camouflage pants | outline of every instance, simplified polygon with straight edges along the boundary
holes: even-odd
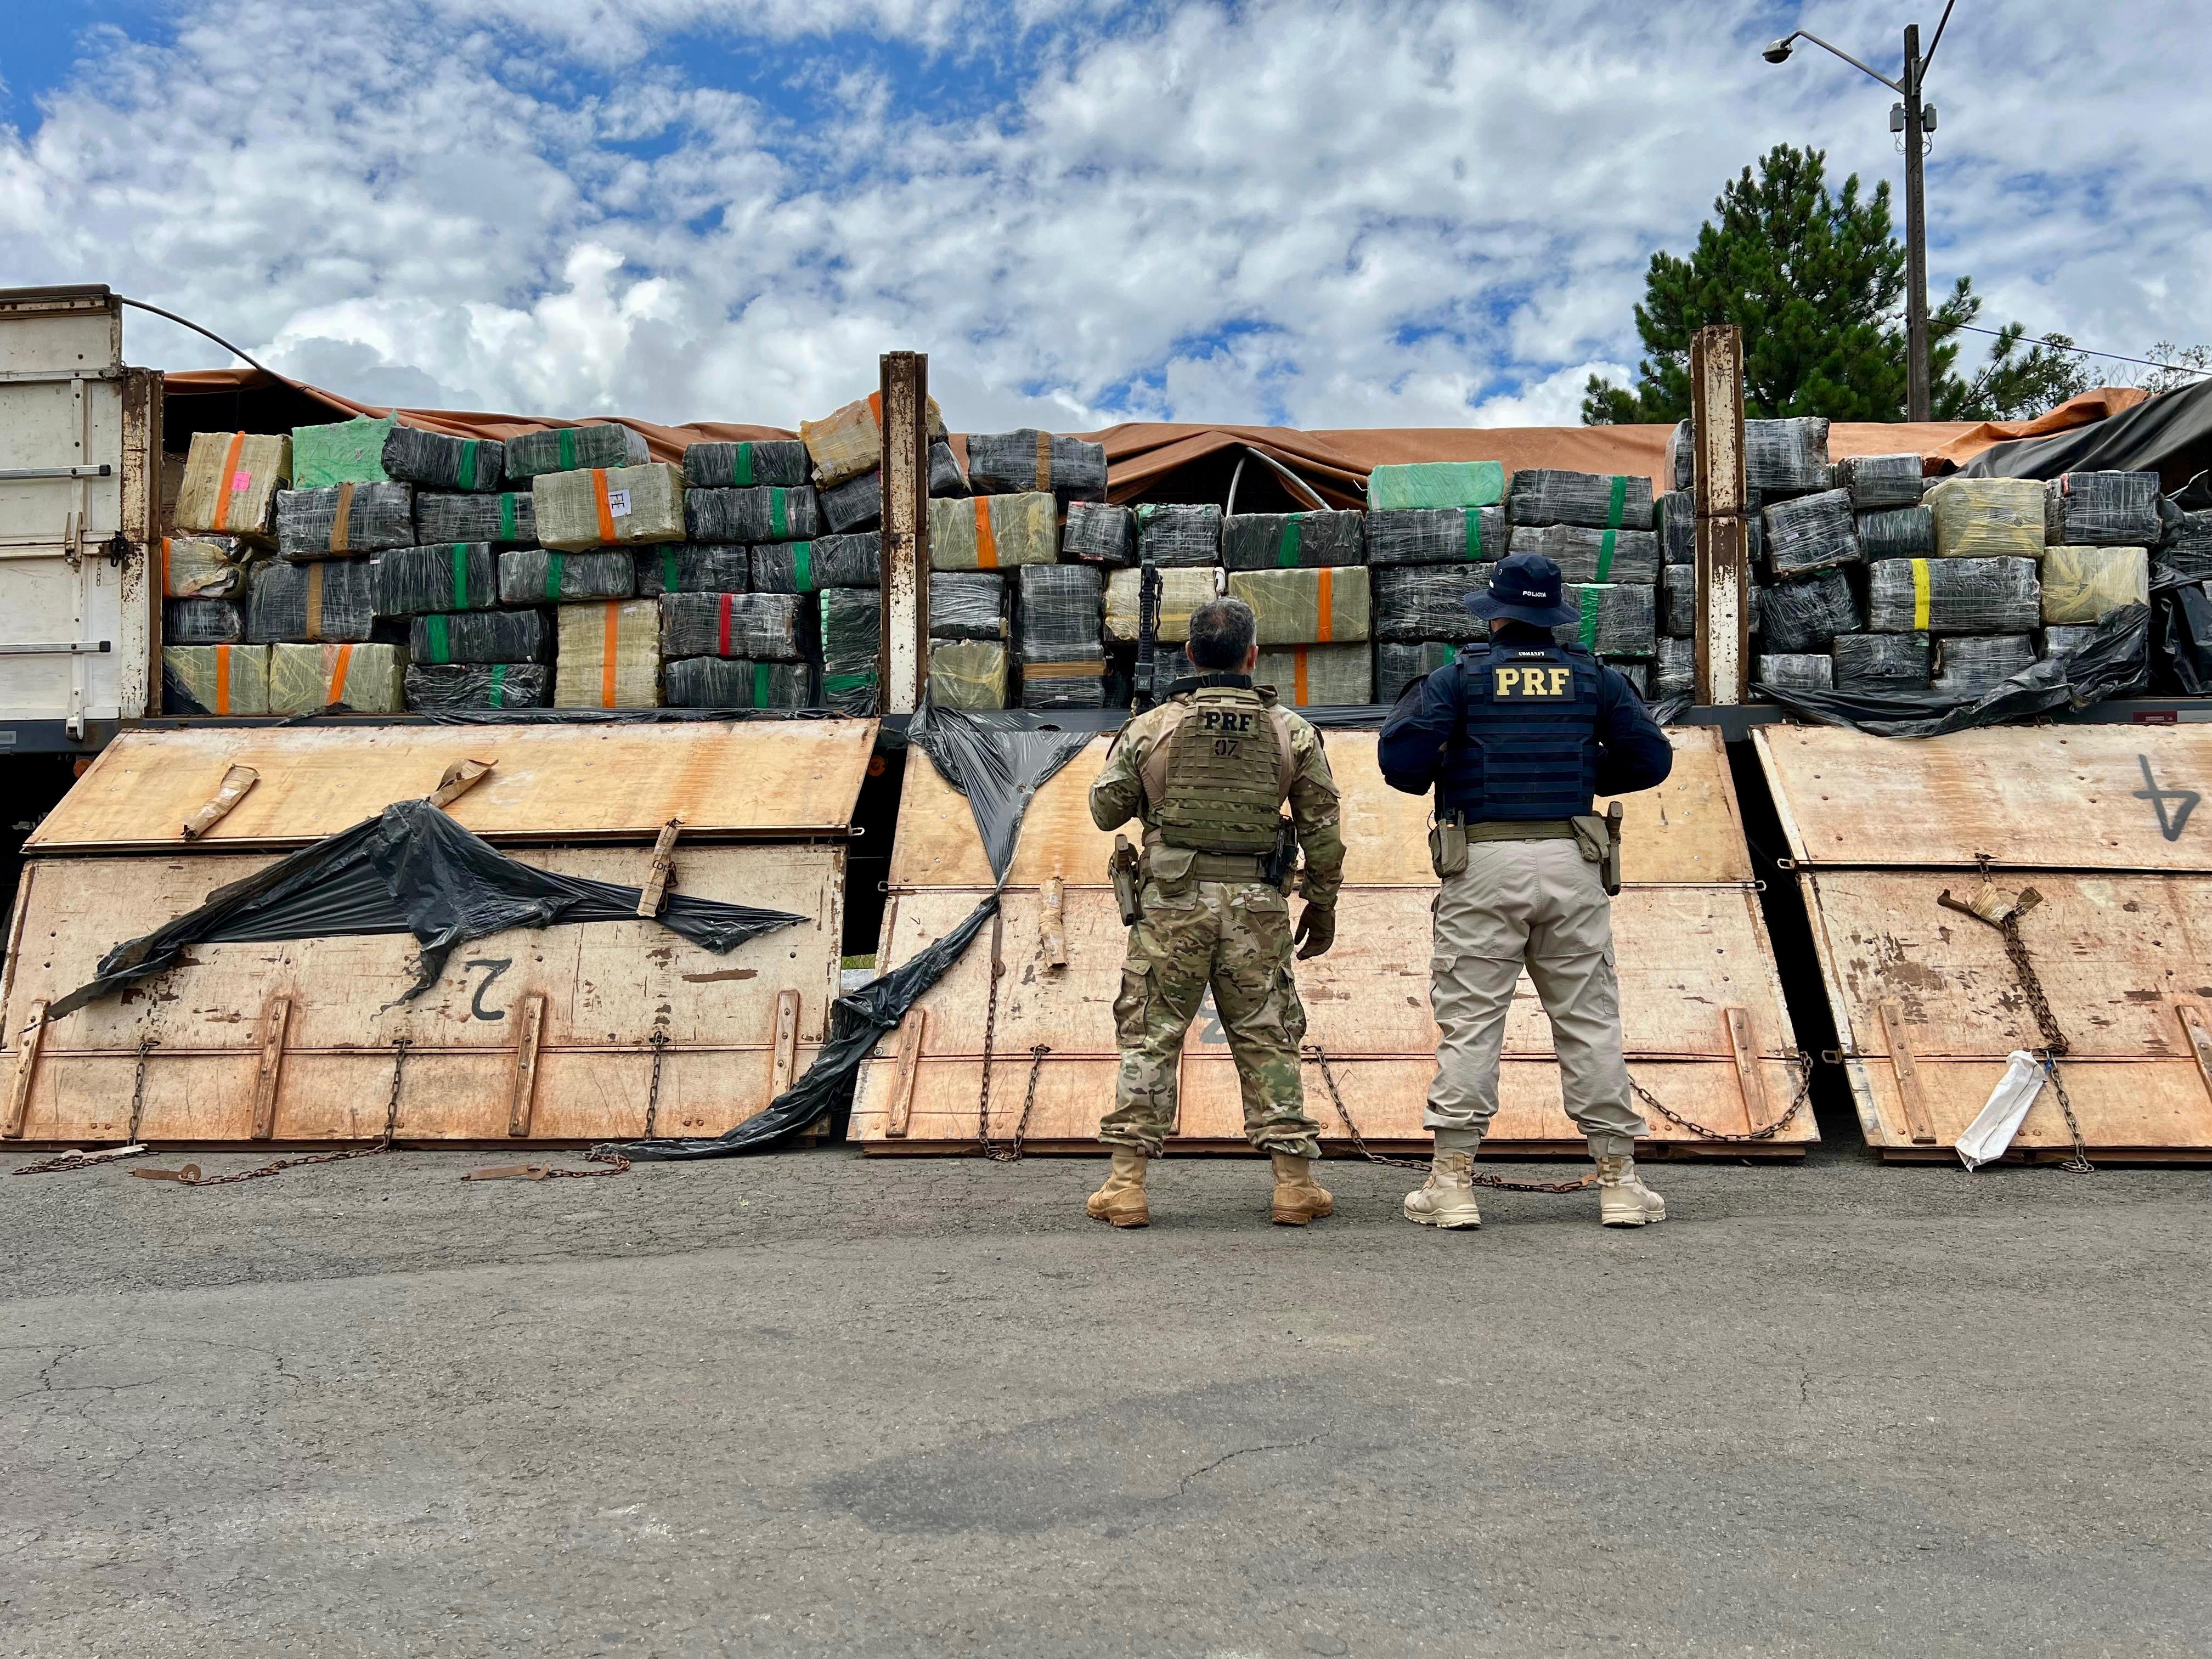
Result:
[[[1179,1060],[1187,1031],[1209,986],[1238,1073],[1247,1138],[1263,1150],[1318,1158],[1318,1125],[1304,1113],[1299,1046],[1307,1025],[1291,970],[1291,927],[1287,899],[1276,889],[1259,883],[1193,881],[1170,895],[1148,880],[1143,889],[1144,919],[1130,933],[1121,992],[1114,1006],[1121,1055],[1115,1110],[1101,1121],[1100,1139],[1158,1155],[1177,1115]]]

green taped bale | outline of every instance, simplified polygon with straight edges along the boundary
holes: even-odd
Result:
[[[458,664],[433,665],[412,664],[404,671],[404,692],[405,705],[410,711],[462,710],[490,711],[549,707],[554,672],[550,665],[533,663]]]
[[[1363,514],[1347,511],[1311,511],[1284,514],[1242,514],[1223,520],[1220,546],[1222,563],[1231,570],[1353,566],[1366,562]]]
[[[397,416],[362,417],[341,422],[296,427],[292,431],[293,488],[302,490],[320,489],[345,483],[383,483],[391,477],[381,461],[386,439],[397,424]]]
[[[684,452],[683,466],[687,489],[746,489],[766,486],[794,487],[807,483],[809,461],[805,444],[793,439],[765,441],[712,441],[688,444]]]
[[[1366,561],[1371,567],[1447,564],[1491,563],[1504,556],[1510,534],[1503,507],[1389,510],[1368,513],[1364,527]]]
[[[384,483],[279,491],[276,497],[275,521],[277,551],[282,558],[298,560],[357,556],[416,544],[413,487],[407,483]]]
[[[417,616],[410,623],[410,662],[424,665],[462,664],[520,664],[549,662],[553,655],[554,631],[544,611],[534,610],[478,611]]]
[[[928,577],[929,634],[934,639],[1004,640],[1008,635],[1006,578],[997,572],[933,571]]]
[[[550,474],[579,470],[625,468],[646,465],[652,458],[646,438],[628,428],[610,423],[589,423],[521,434],[504,441],[503,465],[506,477],[517,482]]]
[[[818,421],[801,421],[799,435],[812,459],[817,486],[827,489],[879,468],[881,452],[880,397],[872,395],[845,405]],[[933,398],[927,401],[927,418],[929,437],[943,441],[948,434],[939,407]]]
[[[1568,524],[1595,528],[1650,531],[1654,528],[1654,495],[1650,477],[1640,475],[1597,475],[1554,469],[1522,469],[1513,473],[1508,500],[1508,516],[1514,526]]]
[[[2147,605],[2149,602],[2149,557],[2146,548],[2095,545],[2048,547],[2040,563],[2041,620],[2045,624],[2095,624],[2113,611],[2127,605]]]
[[[564,552],[539,548],[511,550],[498,556],[500,602],[511,606],[628,599],[635,593],[637,573],[635,556],[626,551]]]
[[[404,709],[404,653],[397,645],[379,643],[341,644],[276,644],[269,647],[269,714],[281,715],[310,714],[337,704],[359,713],[398,713]]]
[[[165,647],[162,652],[163,712],[171,714],[210,715],[267,715],[269,647],[264,645],[213,644]]]
[[[1370,511],[1480,507],[1498,505],[1504,498],[1507,475],[1500,461],[1474,461],[1405,464],[1375,467],[1369,479],[1368,502]]]
[[[1650,584],[1564,584],[1561,599],[1577,609],[1580,621],[1554,629],[1554,637],[1560,644],[1580,645],[1601,655],[1639,659],[1650,658],[1656,649],[1656,590]]]
[[[527,490],[485,495],[438,493],[418,490],[415,501],[417,544],[459,542],[483,542],[502,545],[527,545],[538,543],[533,495]]]
[[[930,567],[933,571],[994,570],[1023,564],[1048,564],[1057,562],[1059,509],[1052,494],[1035,492],[1019,495],[931,499],[928,507]]]
[[[1572,525],[1516,526],[1510,531],[1509,547],[1511,554],[1536,554],[1553,561],[1565,582],[1602,582],[1655,583],[1659,578],[1659,538],[1655,532],[1601,530]]]
[[[1188,640],[1189,620],[1194,611],[1218,596],[1218,572],[1209,567],[1160,569],[1161,590],[1156,640],[1162,644],[1180,645]],[[1109,641],[1132,646],[1139,641],[1141,569],[1124,569],[1107,573],[1104,628]]]
[[[457,543],[397,549],[382,553],[373,562],[373,605],[377,616],[395,617],[494,609],[501,604],[498,556],[489,543]]]
[[[928,698],[936,706],[973,711],[1002,710],[1006,705],[1009,653],[1004,642],[959,640],[932,640],[929,648]]]
[[[654,601],[561,605],[555,611],[557,635],[553,707],[571,708],[633,708],[660,706],[659,611]]]
[[[1234,572],[1228,578],[1228,593],[1251,606],[1258,621],[1258,641],[1261,646],[1363,642],[1371,636],[1370,572],[1364,567]]]
[[[814,538],[823,528],[816,491],[810,486],[789,488],[715,489],[687,490],[685,513],[689,538],[695,542],[762,544],[806,541]]]
[[[802,659],[805,601],[796,595],[759,593],[677,593],[663,594],[659,600],[659,653],[668,660],[704,656],[793,661]]]
[[[842,588],[876,590],[880,586],[880,534],[875,531],[852,534],[827,536],[807,542],[756,545],[751,549],[750,586],[757,592],[811,593]]]
[[[383,451],[383,467],[388,475],[433,490],[491,494],[500,493],[506,480],[506,447],[501,441],[445,434],[401,426],[388,434]]]
[[[663,593],[685,592],[714,592],[750,591],[752,562],[749,550],[739,544],[692,545],[669,544],[634,552],[635,592],[641,598],[656,598]]]
[[[161,546],[162,593],[171,599],[237,598],[244,592],[255,549],[239,537],[180,534],[161,538]]]
[[[1145,503],[1136,507],[1137,562],[1150,562],[1163,568],[1212,566],[1218,562],[1223,518],[1221,508],[1210,503]]]
[[[665,463],[625,467],[554,472],[538,476],[532,485],[539,544],[555,550],[580,551],[605,547],[686,541],[685,493],[679,468]],[[728,537],[701,537],[701,540],[730,540]]]
[[[1381,641],[1375,645],[1373,677],[1375,701],[1383,704],[1395,704],[1410,685],[1432,672],[1455,661],[1462,647],[1453,642],[1431,641],[1416,642]]]
[[[245,611],[240,603],[227,599],[197,599],[164,601],[162,607],[162,636],[165,641],[183,644],[199,644],[240,641],[245,636]]]
[[[1362,644],[1297,646],[1261,652],[1253,676],[1255,685],[1273,686],[1279,702],[1298,708],[1365,706],[1374,700],[1373,653],[1369,645]]]
[[[1922,499],[1933,515],[1936,554],[1939,558],[2041,558],[2046,542],[2045,485],[2034,479],[1951,477],[1933,483]]]
[[[331,559],[304,563],[274,562],[259,570],[248,593],[246,638],[255,642],[365,642],[371,638],[374,623],[373,562],[368,559]]]
[[[703,657],[672,660],[665,665],[667,704],[672,707],[742,709],[746,708],[799,709],[813,706],[811,666],[804,663]]]
[[[271,537],[275,495],[290,483],[292,463],[289,435],[204,431],[192,434],[174,511],[172,528],[190,532],[227,534],[264,542]]]
[[[1389,567],[1370,571],[1376,639],[1405,644],[1429,641],[1465,642],[1487,637],[1487,624],[1465,608],[1468,596],[1488,591],[1493,564]]]

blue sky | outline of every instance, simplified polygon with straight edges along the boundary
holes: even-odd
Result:
[[[364,398],[452,406],[795,423],[872,383],[879,349],[919,346],[954,424],[1088,428],[1122,419],[1268,420],[1314,427],[1571,422],[1585,377],[1633,366],[1632,306],[1654,248],[1685,249],[1724,179],[1778,140],[1825,146],[1834,171],[1897,177],[1885,90],[1809,48],[1778,70],[1759,60],[1763,41],[1800,23],[1888,69],[1907,10],[1834,0],[1797,5],[1753,0],[1462,0],[1455,4],[872,0],[18,0],[0,49],[0,283],[91,279],[198,318],[276,368]],[[1962,0],[1930,84],[1944,118],[1929,162],[1933,285],[1971,271],[1989,310],[2119,352],[2212,340],[2212,118],[2187,91],[2212,64],[2197,7],[2166,0],[2084,41],[2078,6]],[[197,337],[137,316],[125,326],[132,358],[180,368],[222,360]]]

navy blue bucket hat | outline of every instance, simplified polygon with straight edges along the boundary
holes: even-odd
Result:
[[[1495,567],[1488,591],[1467,594],[1462,603],[1474,616],[1486,621],[1504,618],[1540,627],[1554,627],[1575,623],[1581,618],[1578,609],[1563,603],[1561,570],[1553,560],[1538,553],[1511,554]]]

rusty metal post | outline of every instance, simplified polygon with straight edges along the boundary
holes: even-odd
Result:
[[[1753,593],[1749,569],[1744,463],[1743,354],[1741,331],[1732,325],[1702,328],[1692,338],[1691,356],[1696,539],[1695,698],[1700,705],[1736,705],[1746,702],[1750,678],[1749,642]]]
[[[880,359],[881,597],[882,600],[878,708],[886,714],[913,714],[921,708],[927,690],[927,581],[929,558],[927,488],[928,464],[927,355],[907,351],[884,353]]]

